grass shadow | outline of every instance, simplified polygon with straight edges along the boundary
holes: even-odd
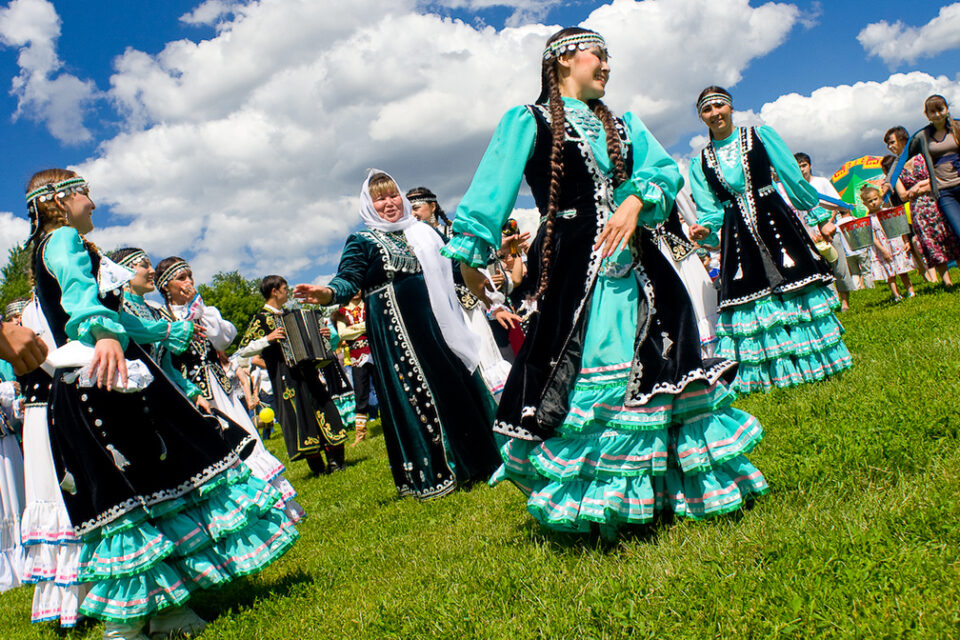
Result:
[[[275,581],[257,583],[246,577],[234,581],[220,590],[198,592],[191,600],[189,604],[203,619],[210,621],[224,614],[231,615],[235,611],[254,607],[258,601],[278,597],[287,597],[297,586],[313,584],[316,579],[310,574],[300,569],[286,574]]]

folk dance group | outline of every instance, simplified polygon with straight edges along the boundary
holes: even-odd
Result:
[[[849,367],[828,266],[770,179],[776,169],[795,208],[810,209],[819,202],[781,138],[769,127],[734,127],[731,94],[718,87],[706,88],[696,103],[711,139],[689,171],[695,204],[677,197],[684,181],[676,164],[633,112],[615,117],[602,102],[610,70],[604,38],[589,30],[570,27],[549,38],[543,56],[540,98],[506,112],[450,225],[429,189],[416,189],[407,197],[387,172],[371,170],[360,191],[362,230],[348,236],[336,276],[325,286],[297,284],[291,294],[305,303],[340,306],[330,327],[330,340],[349,339],[356,390],[376,388],[389,462],[398,493],[424,500],[475,482],[511,480],[527,497],[527,510],[544,526],[569,533],[597,529],[607,537],[666,513],[697,519],[733,512],[769,489],[763,475],[745,458],[764,435],[757,418],[731,406],[736,394],[820,380]],[[24,548],[20,579],[36,583],[33,618],[71,624],[82,614],[107,621],[105,638],[135,638],[168,630],[197,631],[204,623],[184,605],[192,593],[259,571],[292,547],[303,512],[278,460],[268,453],[217,358],[237,331],[197,296],[189,264],[172,256],[155,268],[140,249],[123,249],[108,259],[86,239],[94,207],[85,180],[70,171],[52,170],[35,174],[28,187],[35,290],[22,322],[39,336],[32,358],[11,358],[22,372],[49,355],[46,365],[19,378],[26,404],[23,431],[26,485],[19,540]],[[305,459],[315,472],[343,468],[345,384],[341,369],[291,368],[281,356],[279,315],[291,292],[282,276],[268,276],[261,284],[266,303],[239,343],[241,356],[261,356],[271,379],[289,459]],[[497,268],[505,228],[524,177],[543,216],[518,283],[511,268]],[[719,300],[711,303],[691,239],[721,245]],[[362,437],[369,409],[365,398],[356,405],[358,438]],[[163,306],[144,302],[155,285],[164,297]]]

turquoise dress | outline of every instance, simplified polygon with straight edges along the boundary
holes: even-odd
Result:
[[[735,364],[718,360],[702,361],[694,314],[682,284],[646,231],[638,230],[643,258],[632,244],[602,261],[591,246],[616,207],[632,194],[644,203],[638,223],[652,227],[666,219],[682,181],[677,165],[636,116],[628,112],[617,124],[629,178],[615,186],[604,127],[583,102],[564,97],[567,123],[562,184],[549,283],[503,392],[494,428],[502,437],[502,462],[491,483],[510,480],[528,496],[527,510],[547,528],[581,533],[597,525],[604,535],[614,536],[622,525],[648,523],[660,510],[696,519],[740,509],[745,500],[768,490],[762,474],[744,457],[762,437],[762,428],[752,416],[729,406],[734,397],[725,384]],[[541,212],[546,211],[550,133],[547,111],[540,104],[514,108],[502,118],[453,223],[454,236],[443,252],[471,266],[483,266],[499,242],[501,227],[512,212],[521,181],[526,176]],[[531,272],[525,286],[536,289],[545,225],[541,224],[528,261]],[[559,341],[565,348],[556,351],[551,345]]]
[[[80,584],[90,587],[79,608],[81,614],[107,621],[126,622],[152,617],[162,610],[184,604],[195,590],[218,587],[244,575],[257,573],[285,553],[300,536],[281,507],[280,492],[254,476],[236,455],[247,443],[242,428],[225,426],[202,416],[135,342],[123,324],[117,292],[100,293],[98,286],[100,254],[87,249],[75,229],[64,227],[51,232],[40,243],[34,260],[35,294],[56,346],[75,340],[93,346],[104,333],[119,340],[127,360],[141,360],[154,379],[142,390],[124,393],[76,386],[67,370],[57,369],[47,384],[31,388],[32,400],[48,404],[49,452],[34,452],[38,456],[50,456],[79,551],[76,572],[64,586]],[[27,545],[49,542],[25,540]]]
[[[734,389],[740,392],[765,391],[820,380],[851,366],[851,357],[842,340],[843,329],[833,312],[841,304],[829,285],[833,280],[832,272],[814,246],[796,215],[791,211],[772,184],[771,169],[775,169],[795,209],[814,210],[820,196],[803,177],[791,152],[773,129],[763,126],[754,128],[737,128],[728,138],[710,141],[698,160],[690,163],[689,177],[701,224],[712,231],[703,244],[715,245],[721,242],[721,265],[717,355],[740,362]],[[808,215],[808,222],[819,222],[818,215]],[[722,229],[722,241],[716,237]]]

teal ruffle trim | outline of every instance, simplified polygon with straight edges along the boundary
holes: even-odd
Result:
[[[92,582],[91,591],[80,607],[80,613],[104,620],[124,622],[148,617],[169,606],[179,606],[188,598],[191,590],[222,584],[238,576],[256,573],[284,554],[300,536],[283,511],[273,507],[282,501],[280,494],[273,486],[251,475],[247,467],[239,465],[226,471],[199,489],[184,497],[164,502],[151,509],[128,514],[86,538],[81,546],[78,574],[81,582]],[[203,579],[211,566],[220,569],[213,581]]]
[[[732,388],[739,392],[767,391],[775,387],[787,387],[823,379],[850,367],[853,361],[842,339],[844,331],[833,311],[840,306],[836,294],[826,287],[817,285],[794,293],[767,297],[721,311],[717,327],[718,343],[716,356],[740,362],[738,374]]]
[[[657,512],[665,511],[696,519],[718,515],[741,508],[746,500],[769,490],[763,476],[745,457],[763,437],[763,429],[754,416],[728,406],[735,397],[721,381],[713,385],[688,385],[689,392],[676,395],[658,394],[649,401],[649,412],[638,420],[618,408],[625,394],[626,379],[622,377],[620,384],[609,383],[587,395],[579,384],[571,395],[571,411],[555,436],[541,443],[509,438],[501,446],[502,465],[491,479],[491,485],[509,479],[528,495],[527,510],[546,527],[564,532],[584,532],[596,525],[605,536],[614,537],[621,526],[649,523]],[[579,408],[596,399],[605,400],[588,412]]]
[[[493,248],[479,237],[460,234],[456,234],[441,250],[441,254],[447,257],[477,268],[486,267],[491,261],[493,257]]]
[[[356,418],[356,398],[353,392],[338,396],[333,397],[334,403],[343,422],[345,427],[350,428],[354,425]]]

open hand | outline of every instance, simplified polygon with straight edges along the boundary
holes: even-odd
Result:
[[[505,329],[509,329],[514,328],[519,325],[521,318],[504,306],[500,306],[491,312],[491,316]]]
[[[304,284],[297,284],[294,288],[293,295],[296,299],[309,304],[314,304],[327,305],[332,301],[333,295],[333,291],[328,287],[318,285]]]
[[[595,245],[594,250],[603,247],[602,258],[608,257],[627,244],[636,230],[638,217],[643,205],[642,201],[635,196],[630,196],[619,206],[614,214],[608,220]]]
[[[97,376],[97,387],[111,390],[118,372],[123,386],[127,386],[128,378],[126,363],[120,342],[114,338],[101,338],[97,340],[90,366],[87,374],[92,378],[95,372]]]

